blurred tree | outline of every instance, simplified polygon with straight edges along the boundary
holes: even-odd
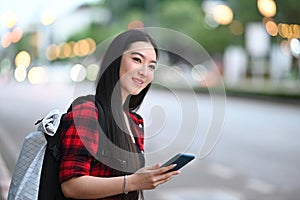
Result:
[[[298,0],[290,0],[286,1],[276,1],[277,7],[277,14],[275,17],[275,21],[276,19],[277,23],[299,24],[300,20],[299,10],[300,6],[300,1]]]
[[[32,31],[33,32],[28,32],[24,34],[22,38],[18,43],[14,44],[14,47],[16,52],[21,52],[19,51],[25,50],[29,52],[33,60],[37,59],[38,57],[38,37],[36,32]]]
[[[257,8],[257,0],[238,0],[240,1],[234,0],[228,0],[227,2],[232,9],[234,14],[234,19],[236,19],[240,21],[244,24],[255,21],[261,21],[262,16],[260,14]]]
[[[85,30],[81,30],[81,33],[76,33],[69,39],[77,40],[88,36],[94,38],[98,43],[119,32],[127,28],[129,23],[135,20],[143,22],[146,27],[156,26],[158,27],[167,28],[184,33],[198,42],[210,53],[222,53],[229,44],[233,44],[244,45],[244,35],[233,35],[229,28],[231,25],[219,26],[215,28],[209,28],[204,21],[204,14],[202,8],[202,4],[204,0],[145,0],[141,1],[131,0],[104,0],[90,6],[97,7],[107,8],[111,13],[111,17],[108,24],[98,24],[94,22]],[[257,8],[257,0],[223,0],[232,8],[234,15],[234,20],[238,20],[244,26],[249,22],[258,21],[262,21],[262,17]],[[299,23],[298,12],[300,5],[300,0],[291,0],[287,1],[276,1],[277,7],[277,15],[273,18],[278,23],[282,22],[291,23]]]
[[[178,0],[161,0],[157,10],[157,15],[159,15],[159,21],[162,27],[169,28],[183,33],[189,36],[201,44],[207,51],[212,52],[222,52],[227,45],[231,42],[231,35],[229,31],[228,26],[220,26],[214,29],[208,27],[203,20],[204,16],[203,12],[201,8],[201,1],[191,0],[186,1]]]

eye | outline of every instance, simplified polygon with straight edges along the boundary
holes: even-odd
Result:
[[[142,61],[139,57],[135,57],[131,58],[136,62],[139,63],[143,62]]]
[[[152,70],[155,70],[156,69],[156,65],[152,64],[151,63],[148,67]]]

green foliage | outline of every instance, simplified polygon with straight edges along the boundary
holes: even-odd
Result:
[[[300,20],[299,14],[300,12],[300,1],[298,0],[289,0],[285,1],[281,0],[282,1],[276,1],[277,7],[277,14],[275,17],[276,22],[279,23],[298,24],[299,24]]]
[[[184,33],[199,43],[210,53],[218,52],[222,53],[228,45],[233,44],[243,45],[243,35],[237,36],[233,35],[229,29],[229,25],[223,26],[219,26],[213,29],[208,27],[204,21],[204,15],[202,5],[203,0],[106,0],[93,5],[95,7],[103,7],[109,10],[113,16],[107,25],[92,23],[87,29],[73,35],[72,39],[76,40],[86,37],[93,37],[96,41],[98,43],[126,29],[128,25],[131,21],[138,20],[142,21],[147,28],[153,26],[158,27],[167,28]],[[258,21],[262,21],[263,16],[259,12],[257,8],[257,0],[224,0],[232,9],[234,14],[234,20],[239,20],[245,27],[248,22]],[[300,0],[290,0],[288,1],[276,1],[277,7],[277,15],[273,18],[277,23],[281,22],[290,23],[299,23],[299,14]]]
[[[231,42],[231,34],[229,31],[228,26],[224,26],[213,29],[208,28],[204,21],[204,14],[201,8],[200,2],[191,0],[186,1],[178,0],[174,0],[172,1],[163,1],[159,6],[159,11],[158,15],[160,16],[159,20],[162,27],[169,28],[183,33],[189,36],[198,42],[209,52],[222,52],[227,45]]]
[[[236,19],[240,21],[244,24],[255,21],[262,21],[262,16],[259,12],[257,8],[257,0],[231,0],[229,1],[228,2],[229,6],[231,7],[234,13],[234,19]]]

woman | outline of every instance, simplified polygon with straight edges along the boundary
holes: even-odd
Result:
[[[167,172],[175,166],[160,167],[158,164],[150,167],[144,167],[143,144],[143,120],[139,115],[134,112],[139,108],[149,88],[154,77],[154,73],[158,57],[157,47],[150,37],[145,32],[138,30],[128,30],[117,36],[112,42],[108,48],[101,64],[101,69],[99,73],[98,78],[95,98],[96,104],[90,101],[74,105],[72,111],[65,116],[65,120],[73,120],[73,123],[65,132],[62,144],[63,156],[60,168],[60,179],[62,191],[66,197],[80,199],[139,199],[139,191],[147,189],[154,189],[160,184],[167,182],[180,171]],[[97,102],[103,110],[105,119],[99,119],[99,121],[105,121],[105,128],[101,127],[103,132],[94,126],[98,122],[98,114]]]

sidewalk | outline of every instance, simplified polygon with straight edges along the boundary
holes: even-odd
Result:
[[[294,81],[284,81],[275,83],[269,80],[265,80],[261,83],[253,82],[253,80],[248,79],[233,86],[226,86],[226,94],[228,95],[253,98],[264,100],[280,102],[287,103],[294,103],[299,104],[300,102],[300,82]]]
[[[3,159],[1,153],[0,155],[0,175],[1,179],[0,180],[0,200],[6,200],[7,198],[9,187],[11,180],[11,175],[6,165],[6,164]]]
[[[157,85],[151,86],[159,89],[167,89],[165,88],[185,91],[192,91],[198,93],[211,93],[229,96],[233,96],[245,98],[270,101],[271,102],[285,103],[300,104],[300,81],[284,81],[275,83],[270,80],[265,80],[256,82],[250,79],[246,79],[240,82],[233,85],[227,85],[219,84],[215,87],[210,88],[194,86],[194,87],[190,86],[186,87],[186,83],[185,86],[178,84],[177,85],[165,83],[163,86]]]

